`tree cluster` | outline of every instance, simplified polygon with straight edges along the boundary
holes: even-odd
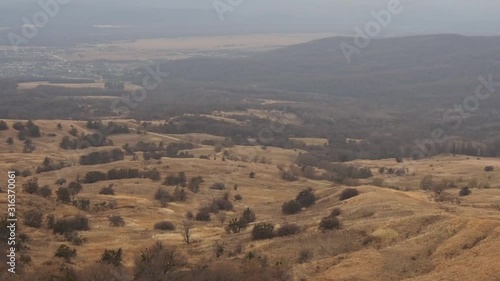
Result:
[[[110,151],[107,151],[93,152],[87,155],[82,155],[80,158],[80,164],[83,165],[95,165],[108,163],[116,161],[119,161],[124,159],[124,154],[122,150],[120,149],[114,149]]]
[[[128,168],[113,168],[107,172],[93,171],[87,172],[83,180],[84,183],[94,183],[100,181],[113,180],[135,178],[148,178],[154,181],[157,181],[161,179],[160,172],[156,168],[149,170],[139,171],[138,169]]]

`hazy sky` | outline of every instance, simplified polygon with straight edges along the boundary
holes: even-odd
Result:
[[[238,7],[250,11],[264,11],[303,14],[303,13],[320,14],[337,14],[339,10],[349,10],[353,12],[358,9],[364,10],[377,9],[385,7],[390,0],[241,0],[242,4]],[[447,11],[461,11],[473,13],[494,14],[498,14],[500,7],[500,1],[496,0],[421,0],[415,1],[405,0],[401,0],[401,4],[423,9]],[[139,1],[135,0],[90,0],[102,3],[108,2],[129,3],[135,5],[180,8],[188,8],[211,9],[213,4],[214,0],[143,0]],[[82,1],[89,2],[89,0],[72,0],[75,1]],[[226,3],[229,0],[219,0]]]
[[[291,14],[295,16],[314,17],[318,17],[355,16],[368,13],[372,10],[379,10],[386,6],[390,0],[241,0],[241,3],[234,12],[243,14],[259,12],[267,14],[271,13],[276,14]],[[500,6],[500,0],[400,0],[403,6],[408,7],[408,12],[421,12],[426,9],[431,15],[441,11],[443,17],[449,16],[481,19],[481,17],[492,19],[499,18]],[[126,5],[148,7],[177,8],[202,9],[207,10],[213,9],[213,4],[215,0],[71,0],[71,4],[86,5]],[[2,3],[31,3],[36,4],[40,0],[0,0],[0,6]],[[226,3],[230,0],[218,0]]]
[[[236,7],[230,13],[226,13],[224,25],[252,24],[268,26],[275,24],[289,25],[308,24],[320,24],[325,25],[326,29],[339,28],[346,30],[352,30],[355,26],[362,25],[373,19],[369,12],[385,9],[390,0],[241,0],[241,4]],[[394,17],[389,28],[410,33],[429,33],[496,34],[500,33],[500,0],[400,0],[404,9],[402,13]],[[84,17],[91,18],[92,23],[113,23],[113,19],[120,19],[124,21],[139,22],[141,18],[146,19],[153,14],[159,19],[171,19],[175,17],[177,22],[184,24],[192,24],[207,25],[207,23],[220,24],[219,19],[213,7],[214,1],[219,1],[227,3],[232,0],[72,0],[69,5],[74,7],[73,11],[64,13],[69,18],[77,18],[81,23],[88,22]],[[19,23],[19,15],[12,15],[12,11],[1,13],[9,9],[1,9],[7,5],[11,7],[32,6],[37,10],[38,0],[0,0],[0,25],[3,18],[11,17],[10,22]],[[180,13],[174,15],[162,12],[157,8],[188,9],[198,9],[207,11],[203,19],[198,14]],[[83,10],[95,11],[87,16]],[[145,9],[156,8],[152,12]]]
[[[390,0],[242,0],[241,8],[250,11],[267,11],[271,12],[325,14],[330,13],[335,14],[340,10],[347,10],[354,11],[357,9],[365,10],[376,9],[386,6]],[[500,7],[500,1],[494,0],[400,0],[405,5],[433,10],[452,11],[460,11],[488,14],[498,14]],[[72,3],[87,4],[113,4],[157,7],[172,8],[184,8],[211,9],[215,0],[71,0]],[[40,0],[3,0],[0,2],[9,3],[25,3],[27,2],[36,3]],[[229,0],[218,0],[227,3]]]

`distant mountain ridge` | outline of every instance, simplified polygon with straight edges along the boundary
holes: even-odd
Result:
[[[191,80],[212,81],[241,84],[297,91],[326,93],[338,96],[391,96],[397,93],[401,96],[412,96],[417,91],[421,97],[435,97],[436,92],[445,95],[452,93],[466,93],[474,89],[478,76],[491,74],[498,77],[500,73],[500,37],[469,37],[457,35],[444,34],[407,37],[400,37],[374,40],[358,54],[352,55],[352,62],[348,63],[340,47],[341,42],[353,44],[353,38],[343,37],[327,38],[271,51],[240,59],[217,59],[197,58],[165,63],[162,67],[174,77]]]

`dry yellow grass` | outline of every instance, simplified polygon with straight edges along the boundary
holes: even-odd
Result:
[[[209,51],[264,50],[302,43],[317,39],[334,36],[334,34],[328,33],[305,33],[303,34],[260,34],[238,35],[216,36],[206,37],[206,36],[175,38],[166,38],[144,39],[134,41],[114,42],[106,44],[101,44],[97,47],[92,45],[75,48],[73,53],[64,59],[77,61],[86,60],[97,60],[101,59],[112,60],[139,60],[156,59],[160,58],[165,59],[180,59],[192,56],[192,53]]]
[[[86,88],[105,89],[105,81],[98,81],[94,83],[51,83],[47,81],[41,81],[37,82],[26,82],[18,84],[18,88],[22,90],[25,89],[31,89],[35,88],[39,86],[52,86],[68,88]],[[125,83],[124,88],[125,90],[130,91],[140,89],[140,86],[129,83]],[[92,98],[98,98],[97,96]]]
[[[312,145],[323,146],[328,144],[328,140],[325,138],[290,138],[293,140],[301,141],[305,143],[307,145]]]
[[[236,146],[226,149],[238,157],[241,161],[223,161],[220,153],[216,160],[164,158],[160,161],[132,160],[130,155],[124,160],[103,165],[83,166],[76,165],[79,155],[106,148],[92,148],[75,151],[62,150],[58,146],[60,139],[67,134],[71,125],[81,132],[88,132],[83,121],[48,121],[35,121],[46,135],[33,141],[37,148],[32,154],[21,153],[22,145],[19,140],[11,147],[3,141],[9,136],[15,137],[16,131],[12,129],[0,133],[0,171],[7,171],[12,167],[34,170],[46,156],[56,159],[73,161],[75,166],[36,175],[41,185],[48,184],[55,191],[54,181],[61,177],[73,180],[93,170],[106,171],[112,168],[158,169],[163,177],[183,171],[190,177],[201,175],[205,180],[199,194],[190,193],[187,202],[171,203],[163,209],[152,197],[161,184],[147,179],[129,179],[84,184],[83,191],[76,197],[89,199],[92,203],[111,201],[117,202],[117,209],[95,212],[83,212],[71,206],[58,203],[53,199],[47,200],[37,196],[20,193],[18,207],[21,214],[30,209],[39,209],[60,216],[83,213],[90,217],[91,230],[80,233],[89,240],[83,246],[74,246],[79,253],[73,264],[79,267],[99,260],[104,249],[124,249],[124,265],[130,268],[138,251],[157,241],[179,246],[193,264],[203,258],[211,258],[213,243],[223,240],[228,251],[243,246],[241,257],[250,251],[267,256],[271,264],[280,261],[290,266],[294,277],[310,280],[410,280],[414,281],[455,280],[500,280],[498,253],[500,249],[500,205],[500,177],[497,172],[488,173],[483,170],[486,165],[500,167],[500,160],[489,158],[478,159],[461,156],[441,156],[423,160],[398,163],[393,159],[373,161],[363,160],[353,161],[352,164],[369,166],[376,175],[379,167],[408,168],[410,172],[406,176],[380,175],[389,184],[410,187],[410,192],[364,185],[357,187],[361,195],[341,202],[338,197],[345,186],[334,186],[331,182],[303,179],[293,182],[282,181],[276,164],[290,164],[299,151],[269,147],[265,150],[259,147]],[[187,211],[194,211],[221,196],[225,192],[209,189],[210,184],[224,181],[231,198],[238,193],[243,197],[243,201],[233,201],[235,210],[227,212],[226,224],[232,218],[238,217],[245,208],[250,207],[256,212],[258,222],[272,222],[277,226],[296,222],[303,231],[297,235],[262,241],[250,241],[251,227],[238,234],[227,234],[215,216],[208,222],[194,222],[193,235],[195,242],[187,247],[179,233]],[[455,196],[462,185],[475,177],[480,182],[489,184],[490,188],[474,188],[470,196],[460,198],[461,205],[432,201],[430,193],[417,189],[421,178],[430,174],[437,179],[455,180],[457,187],[445,190]],[[35,266],[52,259],[56,248],[65,241],[63,237],[53,235],[47,228],[38,229],[23,227],[23,231],[31,237],[29,254]],[[117,148],[126,143],[133,144],[139,140],[158,141],[190,140],[195,142],[218,137],[204,134],[172,135],[151,134],[141,135],[133,134],[110,136]],[[315,205],[295,215],[285,216],[280,212],[283,201],[292,199],[306,187],[313,187],[318,198]],[[317,228],[321,218],[329,214],[333,208],[341,208],[342,230],[322,232]],[[173,232],[153,230],[153,224],[163,220],[172,221],[178,229]],[[108,216],[120,214],[127,221],[124,228],[109,227]],[[191,151],[197,156],[215,154],[212,146],[201,146]],[[115,196],[99,195],[99,190],[110,183],[114,184]],[[299,253],[304,250],[310,251],[311,257],[299,264]],[[255,158],[268,158],[272,164],[251,161]],[[133,120],[112,120],[133,126]],[[18,191],[27,179],[18,177]],[[6,206],[6,197],[1,193],[0,206]],[[64,126],[63,130],[56,129],[59,122]],[[255,172],[255,178],[249,178],[249,172]],[[47,133],[54,133],[57,137],[48,137]],[[170,192],[175,187],[166,187]],[[233,190],[235,183],[239,189]]]

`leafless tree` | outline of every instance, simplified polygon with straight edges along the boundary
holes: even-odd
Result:
[[[221,223],[223,225],[227,217],[227,214],[226,213],[221,211],[221,213],[220,211],[217,215],[217,218]]]
[[[181,234],[185,242],[189,245],[191,244],[192,240],[192,223],[187,221],[185,223],[184,221],[183,228]]]
[[[182,255],[173,247],[166,246],[159,242],[156,243],[156,244],[140,253],[135,262],[135,281],[145,281],[176,280],[175,277],[179,269],[186,265],[186,258]]]

